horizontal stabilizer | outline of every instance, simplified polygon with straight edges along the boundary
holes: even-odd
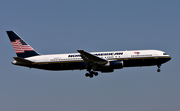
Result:
[[[35,63],[33,62],[23,58],[17,57],[13,57],[17,62],[29,64]]]

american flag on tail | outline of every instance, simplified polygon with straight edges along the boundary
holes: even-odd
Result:
[[[11,42],[16,53],[24,53],[24,51],[34,51],[34,49],[29,45],[22,45],[21,41],[20,40],[16,40]]]

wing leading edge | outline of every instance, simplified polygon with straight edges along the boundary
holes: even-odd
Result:
[[[81,55],[81,56],[85,63],[94,63],[99,65],[103,65],[108,63],[108,61],[107,60],[94,55],[83,50],[77,50]]]

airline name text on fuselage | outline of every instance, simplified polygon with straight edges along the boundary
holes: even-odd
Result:
[[[121,53],[102,53],[92,54],[96,56],[101,56],[114,55],[123,55],[123,52],[119,52]],[[82,57],[79,55],[68,55],[68,57]]]

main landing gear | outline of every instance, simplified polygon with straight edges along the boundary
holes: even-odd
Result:
[[[158,72],[162,71],[160,70],[161,66],[160,68],[161,65],[157,65],[158,67],[157,73]]]
[[[93,76],[97,76],[98,74],[98,73],[93,71],[89,71],[89,73],[86,73],[85,76],[88,77],[92,78]]]

